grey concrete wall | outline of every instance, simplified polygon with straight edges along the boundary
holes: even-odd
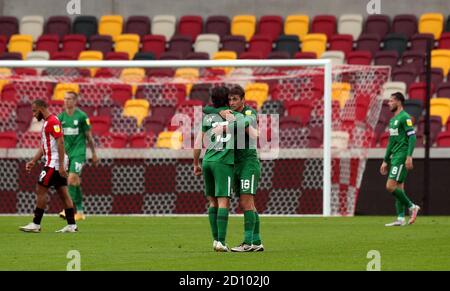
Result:
[[[267,14],[278,14],[284,16],[291,14],[304,13],[311,16],[327,13],[337,15],[351,13],[359,13],[367,16],[366,7],[370,0],[262,0],[78,0],[81,4],[81,13],[85,15],[94,15],[99,16],[112,13],[121,14],[125,16],[133,15],[146,15],[151,16],[159,14],[172,14],[177,16],[191,14],[206,16],[216,14],[232,15],[250,13],[259,16]],[[36,14],[43,15],[47,17],[51,15],[66,15],[66,4],[71,0],[0,0],[0,10],[3,15],[14,15],[19,17]],[[426,12],[441,12],[446,15],[450,15],[450,0],[371,0],[380,2],[381,13],[391,15],[409,13],[419,15]]]

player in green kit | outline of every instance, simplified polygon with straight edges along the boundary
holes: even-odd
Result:
[[[256,123],[257,113],[253,108],[245,105],[245,90],[240,86],[235,86],[230,90],[229,99],[229,107],[232,111],[241,113],[245,116],[246,130],[244,136],[236,135],[235,149],[234,178],[235,182],[234,187],[235,193],[239,198],[239,204],[244,213],[244,240],[240,245],[231,249],[234,252],[243,252],[264,251],[264,247],[261,241],[260,232],[260,220],[256,209],[254,200],[259,182],[261,173],[261,168],[256,149],[257,129]],[[204,113],[218,113],[218,109],[205,106]],[[229,111],[220,111],[221,116],[231,113]]]
[[[82,169],[86,161],[86,142],[91,149],[93,165],[97,165],[98,160],[91,132],[91,128],[88,116],[83,111],[76,107],[78,98],[78,94],[75,92],[67,92],[64,97],[64,105],[65,109],[58,117],[61,122],[64,134],[64,140],[65,150],[69,158],[69,168],[68,185],[69,193],[76,207],[75,220],[84,220],[85,218],[82,200],[82,194],[80,185],[81,181],[80,178]],[[65,219],[65,214],[63,210],[59,215]]]
[[[381,175],[388,175],[386,189],[395,196],[396,202],[397,220],[392,223],[386,224],[386,226],[400,226],[405,225],[405,213],[406,207],[409,209],[410,217],[408,224],[414,224],[420,207],[412,202],[406,194],[404,190],[404,184],[407,174],[407,170],[413,170],[412,156],[416,142],[416,138],[412,120],[409,114],[403,110],[403,105],[405,98],[402,93],[398,92],[391,95],[389,102],[390,111],[394,113],[394,117],[389,121],[389,132],[390,136],[384,160],[380,168]]]

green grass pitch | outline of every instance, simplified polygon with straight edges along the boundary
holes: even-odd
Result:
[[[70,259],[66,257],[69,250],[79,250],[81,257],[81,270],[223,270],[227,271],[254,270],[266,271],[273,270],[366,270],[368,262],[367,253],[371,250],[379,250],[381,257],[381,270],[450,270],[450,217],[430,217],[420,216],[413,226],[385,228],[384,223],[392,221],[392,217],[349,217],[345,218],[297,217],[261,217],[261,232],[266,251],[257,253],[217,253],[213,251],[207,217],[172,217],[88,216],[87,220],[79,222],[79,232],[74,234],[68,233],[62,234],[53,232],[66,224],[57,216],[44,216],[41,233],[22,233],[17,228],[31,221],[31,216],[0,216],[0,270],[65,270]],[[227,243],[231,246],[239,244],[243,236],[243,217],[231,217],[228,229]]]

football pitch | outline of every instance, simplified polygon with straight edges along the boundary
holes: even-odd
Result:
[[[265,252],[251,253],[215,253],[212,249],[212,241],[207,217],[150,217],[128,216],[88,216],[87,220],[78,223],[80,232],[76,233],[54,233],[66,223],[56,216],[44,216],[41,233],[22,233],[17,228],[31,221],[31,216],[0,216],[0,270],[65,270],[72,257],[67,258],[68,251],[75,250],[80,253],[80,270],[164,270],[191,271],[200,270],[243,271],[256,270],[261,271],[284,270],[365,270],[373,257],[368,258],[368,251],[375,250],[379,252],[381,270],[450,270],[450,217],[430,217],[420,216],[414,225],[402,227],[385,227],[384,223],[390,222],[394,217],[346,217],[338,218],[304,217],[261,217],[261,234],[265,248]],[[227,242],[230,247],[237,245],[241,242],[243,235],[243,217],[231,217],[228,229]]]

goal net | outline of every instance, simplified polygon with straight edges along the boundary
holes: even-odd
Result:
[[[215,64],[188,67],[181,62],[168,61],[162,68],[147,62],[145,67],[138,67],[131,62],[103,62],[102,67],[84,68],[57,66],[33,66],[22,68],[11,66],[0,75],[2,94],[0,105],[0,133],[11,143],[0,148],[0,213],[31,214],[35,204],[34,188],[41,167],[35,167],[29,175],[25,170],[25,164],[40,145],[40,132],[42,124],[32,119],[31,102],[38,98],[48,100],[50,113],[57,114],[63,111],[63,98],[66,91],[79,91],[78,107],[89,115],[100,162],[97,167],[92,164],[88,148],[88,159],[82,171],[82,189],[85,212],[89,214],[205,214],[207,209],[202,177],[193,176],[192,157],[193,142],[202,118],[202,107],[210,103],[210,89],[216,86],[242,86],[246,92],[246,103],[258,111],[258,152],[261,159],[261,177],[255,200],[259,213],[278,215],[353,215],[375,127],[379,118],[382,101],[382,87],[389,77],[389,67],[361,66],[332,66],[331,89],[325,86],[325,67],[323,62],[297,61],[294,67],[291,62],[279,61],[279,65],[261,65],[259,61],[246,66],[239,62],[233,62],[233,67]],[[57,213],[63,208],[57,195],[49,195],[48,213]],[[324,117],[326,97],[331,103],[331,131],[327,131]],[[231,213],[241,213],[237,198],[232,198]],[[323,167],[328,144],[331,148],[330,167]],[[324,169],[329,169],[329,186],[324,178]]]

